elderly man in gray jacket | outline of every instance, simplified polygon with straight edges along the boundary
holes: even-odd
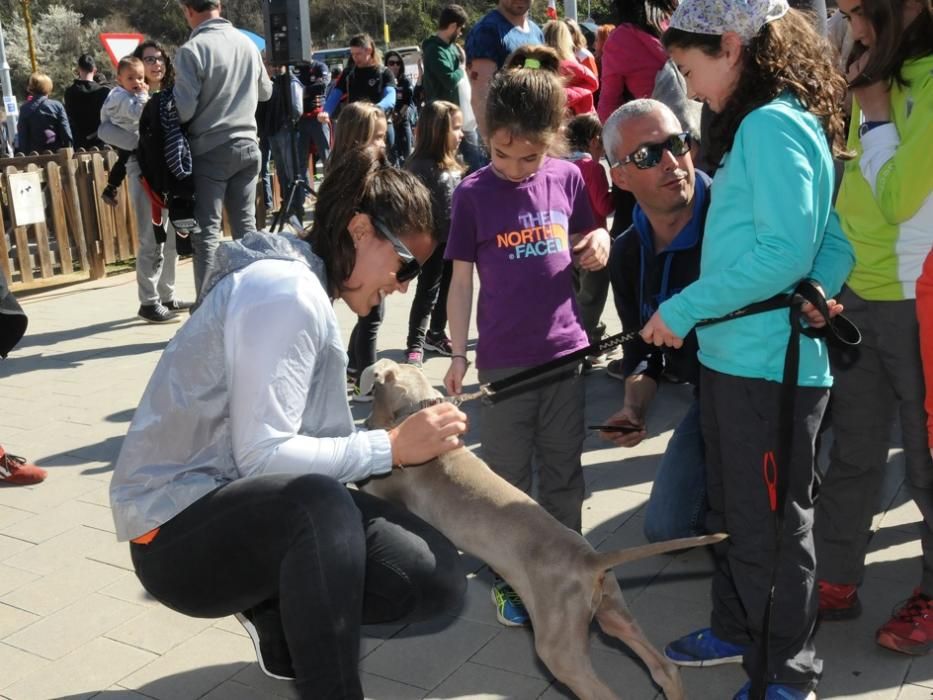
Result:
[[[255,114],[258,102],[270,100],[272,87],[257,47],[227,20],[220,17],[221,3],[217,0],[181,0],[182,11],[192,31],[189,39],[176,53],[174,94],[180,122],[185,125],[192,153],[196,200],[194,213],[201,230],[193,233],[195,285],[198,293],[222,236],[221,221],[222,211],[226,208],[234,238],[239,239],[248,232],[256,230],[255,201],[260,159]]]

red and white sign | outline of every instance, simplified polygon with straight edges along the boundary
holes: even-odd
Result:
[[[115,68],[118,64],[120,59],[131,54],[144,39],[143,34],[127,33],[101,33],[99,37]]]
[[[548,0],[548,3],[546,11],[547,17],[551,20],[557,20],[557,9],[555,0]]]

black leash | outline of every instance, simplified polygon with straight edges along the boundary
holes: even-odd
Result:
[[[588,356],[601,354],[639,338],[639,329],[606,337],[583,348],[545,363],[524,370],[499,380],[481,385],[478,392],[459,396],[458,404],[477,398],[481,398],[493,404],[502,397],[498,395],[519,385],[563,367],[572,365]],[[701,320],[695,326],[701,327],[788,307],[795,303],[800,303],[804,300],[817,304],[814,300],[818,297],[822,302],[822,307],[827,308],[822,295],[811,283],[803,282],[793,294],[780,294],[760,302],[756,302],[718,318]],[[848,321],[840,316],[830,320],[840,327],[839,335],[858,335],[858,330]],[[802,286],[807,286],[813,292],[802,295],[799,291]],[[799,297],[800,302],[794,301]]]
[[[785,356],[779,407],[776,450],[763,456],[763,477],[769,494],[769,506],[773,517],[775,552],[762,628],[759,665],[751,675],[750,700],[765,700],[767,686],[771,676],[769,664],[769,642],[777,576],[782,547],[786,498],[789,487],[788,471],[795,433],[794,415],[798,382],[801,333],[810,337],[823,336],[849,346],[859,345],[862,336],[855,325],[841,315],[831,318],[825,297],[811,282],[800,283],[788,299],[790,335]],[[826,327],[819,329],[804,327],[801,307],[807,301],[815,307],[826,322]]]

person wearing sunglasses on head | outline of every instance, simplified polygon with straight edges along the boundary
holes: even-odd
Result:
[[[110,496],[119,540],[129,541],[137,577],[156,600],[186,615],[213,618],[236,614],[254,642],[262,671],[276,678],[295,678],[299,698],[363,698],[358,669],[361,624],[423,620],[455,607],[465,592],[465,573],[455,547],[433,528],[403,509],[343,485],[390,472],[397,465],[420,465],[460,445],[467,417],[449,402],[419,411],[391,430],[355,430],[345,393],[346,356],[332,303],[339,298],[361,316],[391,293],[405,292],[435,247],[428,190],[412,175],[390,167],[370,151],[358,148],[336,162],[319,190],[313,228],[306,240],[286,234],[253,233],[220,246],[205,285],[202,305],[166,348],[138,406],[114,470]]]
[[[633,224],[613,242],[608,267],[614,301],[625,332],[641,329],[662,302],[672,297],[699,277],[704,222],[709,203],[710,177],[694,168],[691,151],[696,142],[668,106],[651,98],[631,101],[613,112],[603,128],[603,143],[611,164],[610,175],[615,185],[635,196]],[[697,395],[678,425],[659,464],[646,510],[643,534],[651,542],[702,534],[706,507],[705,458],[699,422],[699,401]],[[609,362],[606,374],[625,383],[623,406],[605,422],[636,429],[631,433],[601,432],[601,437],[623,447],[636,447],[646,436],[646,416],[663,377],[698,385],[699,372],[696,333],[689,333],[681,349],[653,347],[638,339],[625,346],[623,358]]]

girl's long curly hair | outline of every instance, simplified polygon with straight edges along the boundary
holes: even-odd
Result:
[[[766,24],[744,48],[740,75],[736,86],[723,109],[711,119],[707,141],[711,162],[719,162],[731,149],[740,124],[748,113],[772,101],[785,91],[793,93],[806,109],[819,118],[834,156],[845,159],[853,157],[847,150],[843,106],[847,87],[845,80],[832,63],[833,51],[829,44],[815,29],[810,18],[804,13],[791,9],[784,17]],[[721,54],[721,36],[700,34],[671,28],[664,33],[662,40],[666,48],[696,48],[713,57]]]

